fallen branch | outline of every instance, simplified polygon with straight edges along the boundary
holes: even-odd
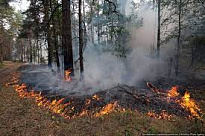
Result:
[[[162,96],[167,97],[167,93],[163,92],[161,92],[163,91],[159,89],[153,85],[151,83],[147,82],[147,87],[148,87],[154,92],[158,95]]]

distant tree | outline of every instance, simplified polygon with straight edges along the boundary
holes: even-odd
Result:
[[[18,34],[19,30],[21,26],[22,16],[21,17],[20,13],[16,13],[15,14],[14,9],[11,8],[8,3],[11,1],[1,1],[2,3],[0,5],[0,62],[2,62],[4,60],[11,60],[12,58],[12,54],[13,42],[13,38],[16,38]]]
[[[162,13],[161,24],[162,36],[166,38],[162,39],[161,40],[162,45],[163,44],[168,42],[172,40],[176,41],[174,60],[175,73],[176,77],[179,73],[181,56],[185,55],[185,50],[187,50],[186,53],[187,54],[189,54],[190,50],[193,51],[193,48],[189,46],[193,39],[193,34],[198,26],[197,23],[202,18],[202,14],[204,11],[204,6],[200,1],[190,0],[171,0],[173,1],[165,0],[161,0]],[[183,54],[181,54],[182,52],[183,50]]]

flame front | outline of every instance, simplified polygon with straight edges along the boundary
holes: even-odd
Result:
[[[91,101],[100,101],[101,98],[97,95],[93,95],[91,99],[86,99],[85,102],[85,108],[79,113],[74,113],[75,109],[75,107],[71,105],[72,101],[65,103],[64,104],[65,98],[50,100],[42,95],[41,92],[35,91],[28,91],[27,86],[26,84],[17,84],[18,82],[17,78],[13,78],[12,82],[5,85],[13,85],[13,86],[18,94],[20,98],[34,98],[37,105],[41,107],[43,107],[53,112],[54,113],[58,114],[66,119],[71,119],[77,117],[88,115],[92,115],[92,114],[93,113],[88,110],[91,103]],[[93,114],[93,118],[94,117],[97,117],[110,113],[115,110],[115,109],[117,106],[117,102],[113,102],[115,103],[110,103],[106,105],[97,113]],[[70,73],[71,72],[68,72],[68,76]],[[70,79],[72,78],[67,78]],[[66,80],[69,81],[71,80]],[[70,114],[71,112],[71,116]]]
[[[71,101],[66,103],[64,102],[65,100],[64,98],[58,99],[60,100],[54,99],[56,100],[50,100],[42,95],[41,92],[35,91],[34,90],[30,91],[27,90],[27,86],[26,84],[22,84],[18,85],[19,77],[18,73],[17,75],[14,75],[11,83],[7,83],[6,86],[11,85],[14,87],[20,98],[34,98],[38,106],[44,107],[50,110],[54,113],[58,114],[63,117],[67,119],[69,119],[86,115],[90,115],[93,117],[97,117],[108,114],[114,111],[119,111],[124,113],[125,109],[121,109],[118,104],[117,101],[110,103],[109,103],[102,108],[98,113],[90,111],[89,107],[90,107],[92,101],[100,101],[101,99],[97,94],[93,95],[92,98],[88,99],[85,100],[85,106],[83,110],[79,113],[75,113],[75,107],[71,105],[72,103]],[[202,115],[201,109],[198,106],[193,99],[191,99],[190,94],[191,93],[185,92],[184,96],[180,97],[180,93],[178,92],[178,88],[179,87],[175,86],[170,90],[168,91],[167,96],[168,99],[171,98],[182,107],[188,111],[190,112],[190,118],[195,117],[199,119],[201,119],[200,115]],[[147,112],[148,116],[153,117],[159,119],[165,119],[170,120],[172,116],[168,114],[167,111],[163,110],[162,111],[159,115],[153,111],[151,111]],[[71,76],[70,78],[71,71],[65,71],[65,80],[67,81],[71,81]],[[98,108],[94,110],[96,111]]]
[[[26,84],[20,84],[22,85],[17,85],[15,86],[15,90],[17,91],[20,98],[34,98],[36,103],[37,103],[38,106],[41,106],[46,108],[50,110],[54,113],[60,114],[61,116],[65,116],[65,112],[64,112],[67,105],[68,107],[69,103],[67,103],[63,104],[64,98],[63,98],[59,100],[53,100],[51,101],[46,98],[44,98],[40,92],[36,92],[32,91],[28,92],[27,89],[27,88]]]
[[[114,111],[118,104],[117,105],[117,101],[113,102],[115,103],[110,103],[104,106],[101,110],[99,110],[101,111],[94,115],[97,117],[107,114],[108,114]]]
[[[167,111],[163,110],[162,111],[160,114],[158,114],[153,111],[148,111],[147,115],[156,119],[162,119],[171,120],[172,115],[168,115]]]

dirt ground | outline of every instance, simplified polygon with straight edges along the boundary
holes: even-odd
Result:
[[[12,73],[18,69],[21,64],[19,63],[14,63],[10,61],[4,61],[3,66],[0,70],[0,85],[1,85],[9,81],[9,79]]]
[[[182,133],[186,134],[189,133],[205,133],[204,126],[198,121],[192,121],[174,116],[172,121],[162,120],[152,118],[137,112],[114,113],[97,118],[83,117],[78,118],[70,120],[63,119],[63,118],[58,116],[43,108],[36,106],[34,99],[23,99],[19,98],[17,94],[12,87],[5,87],[4,84],[8,82],[11,77],[12,72],[15,72],[21,64],[19,63],[8,62],[4,62],[4,67],[0,71],[0,132],[0,136],[42,136],[40,135],[49,136],[120,136],[136,136],[141,135],[147,133],[151,134],[162,133],[173,133],[177,134]]]

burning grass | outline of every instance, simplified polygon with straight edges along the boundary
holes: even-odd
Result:
[[[87,96],[84,98],[71,98],[67,97],[52,98],[50,99],[46,97],[39,91],[35,91],[31,89],[29,91],[26,84],[22,83],[23,84],[18,84],[19,80],[19,76],[15,75],[12,80],[12,82],[6,85],[12,85],[18,93],[20,98],[34,98],[38,106],[43,107],[51,111],[56,114],[58,114],[66,119],[70,119],[83,116],[99,117],[103,115],[118,111],[124,112],[126,108],[134,110],[138,110],[138,107],[134,108],[134,105],[131,105],[131,107],[121,105],[120,101],[113,99],[113,101],[107,102],[105,103],[103,99],[104,96],[100,96],[96,94],[92,95],[91,97]],[[202,120],[202,114],[201,110],[194,100],[190,98],[190,94],[187,92],[185,92],[184,96],[180,96],[177,85],[171,88],[173,89],[168,90],[167,93],[163,92],[152,85],[152,84],[148,83],[148,87],[150,87],[158,96],[159,101],[166,102],[163,104],[169,105],[171,109],[180,110],[180,114],[190,119],[196,118]],[[170,120],[174,112],[170,114],[170,110],[166,111],[165,109],[159,110],[156,113],[154,109],[149,110],[144,107],[147,111],[147,115],[154,118],[159,119],[165,119]],[[133,97],[135,102],[133,104],[138,100],[145,101],[141,103],[148,107],[155,102],[157,106],[159,103],[156,98],[149,97],[141,99],[140,97],[146,97],[145,95],[139,96],[130,92],[126,91],[126,92]],[[66,77],[70,79],[69,73]],[[179,112],[176,112],[177,115]],[[71,80],[68,81],[71,82]]]
[[[18,82],[18,75],[14,76],[11,83],[6,84],[6,86],[8,86],[12,84],[15,89],[16,93],[17,91],[20,98],[33,98],[37,104],[38,106],[43,107],[51,111],[56,114],[58,114],[66,119],[71,119],[77,117],[88,115],[92,116],[93,117],[98,117],[112,112],[115,111],[118,106],[119,106],[116,101],[113,103],[109,103],[107,104],[99,110],[97,109],[93,111],[89,110],[88,109],[89,105],[90,105],[92,100],[95,101],[100,101],[100,97],[97,95],[96,94],[91,97],[93,98],[87,99],[86,98],[85,105],[85,106],[82,111],[78,112],[76,112],[76,107],[73,106],[75,105],[72,105],[74,101],[65,102],[65,98],[56,99],[50,100],[42,95],[41,92],[36,92],[32,90],[30,91],[28,91],[26,83],[25,85],[24,83],[19,85]],[[118,109],[119,111],[119,108]]]
[[[61,136],[65,135],[80,136],[90,135],[97,136],[102,136],[119,135],[123,136],[127,135],[134,136],[140,135],[146,133],[185,133],[204,132],[200,124],[193,121],[187,120],[181,117],[173,116],[174,121],[162,120],[155,119],[141,113],[128,111],[122,112],[113,112],[109,114],[101,116],[97,118],[91,118],[87,116],[76,118],[70,120],[66,120],[57,114],[53,115],[53,113],[47,110],[36,105],[35,101],[31,99],[23,99],[18,97],[11,87],[4,87],[0,89],[1,96],[0,94],[0,135],[40,135]]]
[[[201,110],[194,100],[192,99],[191,98],[190,93],[189,93],[186,91],[184,95],[181,97],[177,97],[181,94],[179,93],[178,92],[178,88],[179,87],[176,86],[172,87],[172,89],[168,91],[168,97],[172,98],[176,98],[175,101],[177,104],[178,102],[180,106],[181,105],[184,109],[189,111],[191,114],[192,115],[188,117],[195,117],[199,119],[203,119],[201,118],[203,114],[202,114]]]
[[[19,97],[18,101],[25,101],[32,105],[29,107],[25,107],[21,104],[20,108],[24,109],[21,116],[25,114],[24,110],[31,109],[38,109],[37,111],[43,115],[39,116],[45,116],[49,123],[42,127],[37,130],[40,135],[43,133],[43,129],[51,130],[45,134],[56,135],[60,135],[68,133],[74,135],[140,135],[144,133],[171,133],[188,132],[186,133],[195,132],[205,132],[201,122],[203,120],[202,111],[196,103],[187,92],[182,96],[177,87],[174,87],[166,92],[162,96],[160,89],[154,92],[158,92],[149,98],[144,94],[137,94],[130,91],[125,92],[126,95],[122,96],[123,101],[118,101],[114,96],[107,94],[112,101],[105,102],[105,92],[100,92],[88,97],[88,96],[80,98],[60,97],[55,97],[49,98],[39,91],[35,91],[25,84],[19,84],[19,76],[15,75],[11,83],[7,84],[7,87],[13,86],[18,93]],[[166,102],[165,104],[171,105],[171,107],[166,110],[162,110],[156,111],[148,108],[160,104],[157,100],[163,100],[159,102]],[[180,116],[172,114],[172,109],[181,111],[179,115],[184,115],[186,116]],[[197,119],[195,120],[188,120],[183,117],[192,117],[188,119]],[[123,99],[131,98],[128,102]],[[134,107],[130,109],[126,104]],[[7,130],[4,130],[2,134],[6,134]],[[35,111],[30,110],[31,113],[32,111],[35,117]],[[42,123],[39,119],[38,117],[37,122]],[[13,106],[18,105],[17,101]],[[119,93],[123,91],[121,90],[116,92]],[[178,106],[171,109],[173,106]],[[13,132],[16,133],[23,133],[21,132]],[[124,88],[120,88],[126,90],[125,86]],[[7,122],[3,119],[5,124]],[[2,106],[5,108],[10,109],[4,106]],[[121,102],[127,102],[124,104]],[[10,116],[16,116],[15,114]],[[23,127],[27,127],[25,124]],[[34,102],[36,103],[34,107]],[[5,96],[5,98],[9,96]],[[4,109],[0,111],[6,110]],[[31,98],[33,99],[26,99]]]

